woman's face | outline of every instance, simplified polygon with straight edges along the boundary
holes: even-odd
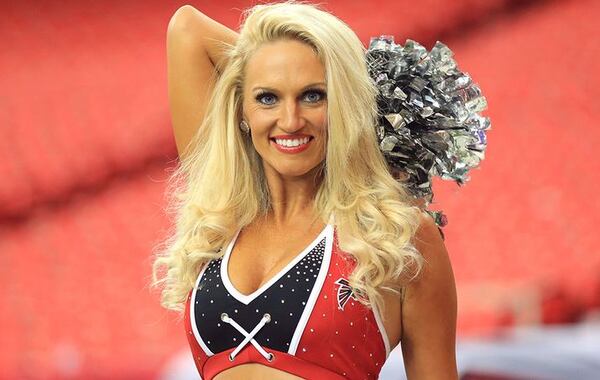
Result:
[[[247,62],[243,92],[243,115],[250,128],[252,141],[257,152],[262,158],[266,176],[275,174],[292,177],[301,176],[316,168],[325,158],[327,123],[327,105],[325,75],[324,67],[310,46],[297,40],[279,40],[262,45]]]

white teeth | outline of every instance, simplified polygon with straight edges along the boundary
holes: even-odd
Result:
[[[290,147],[296,147],[303,144],[305,144],[311,139],[308,137],[301,139],[292,139],[294,140],[286,139],[275,139],[276,143],[283,146]]]

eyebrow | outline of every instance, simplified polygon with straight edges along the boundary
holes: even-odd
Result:
[[[273,88],[260,86],[255,86],[257,87],[253,87],[252,91],[261,90],[276,92],[278,91],[274,89]],[[305,86],[300,90],[303,91],[311,87],[319,86],[320,85],[325,86],[327,85],[323,82],[317,82]]]

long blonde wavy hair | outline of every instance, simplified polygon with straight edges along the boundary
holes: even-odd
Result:
[[[383,309],[382,288],[401,293],[404,287],[399,285],[416,277],[422,268],[424,259],[411,242],[418,227],[420,210],[401,181],[393,177],[379,148],[374,128],[377,115],[376,96],[378,91],[368,74],[364,47],[354,32],[341,20],[316,5],[297,1],[256,5],[244,11],[239,39],[234,46],[226,45],[227,63],[220,70],[204,121],[193,138],[189,153],[169,177],[167,191],[169,197],[166,212],[175,216],[175,224],[167,238],[154,247],[155,258],[152,268],[152,287],[162,287],[161,306],[183,312],[187,296],[204,264],[223,255],[223,247],[232,239],[235,232],[269,211],[271,207],[269,192],[261,160],[250,139],[239,130],[245,63],[262,44],[284,38],[302,41],[312,47],[325,67],[328,104],[328,133],[322,180],[319,185],[314,204],[314,212],[325,221],[334,213],[340,249],[355,259],[356,265],[348,280],[363,304]]]

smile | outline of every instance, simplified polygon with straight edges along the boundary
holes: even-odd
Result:
[[[299,139],[277,139],[271,138],[270,143],[277,149],[281,152],[286,153],[299,153],[307,149],[314,138],[315,137],[307,137]]]

